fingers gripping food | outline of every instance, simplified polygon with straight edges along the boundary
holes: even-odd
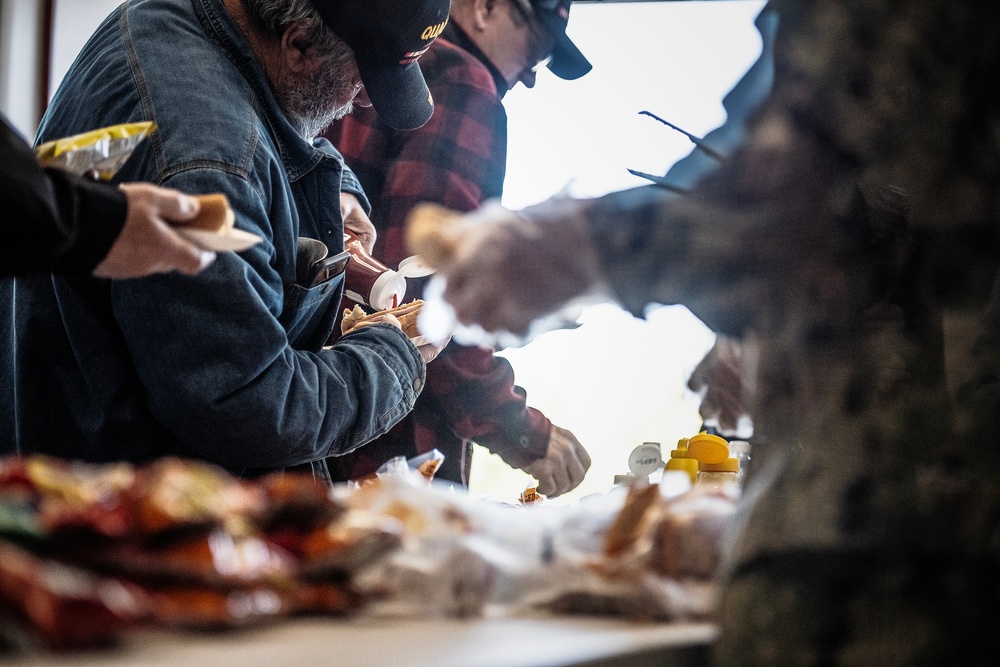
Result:
[[[342,320],[341,329],[342,334],[346,334],[359,326],[377,322],[384,314],[391,314],[398,319],[403,330],[409,338],[418,338],[421,334],[417,325],[417,318],[423,304],[422,300],[417,299],[392,309],[383,310],[367,315],[362,308],[356,305],[352,310],[345,309]]]
[[[263,240],[260,236],[235,228],[235,215],[226,196],[220,193],[194,196],[200,203],[199,213],[194,219],[174,228],[181,236],[205,249],[218,252],[234,251],[239,252],[247,249]]]

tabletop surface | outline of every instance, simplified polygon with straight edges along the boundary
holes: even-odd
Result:
[[[143,631],[130,636],[123,645],[101,651],[0,660],[3,665],[127,665],[137,667],[210,665],[217,667],[295,666],[334,665],[341,667],[534,667],[670,665],[698,664],[706,646],[714,639],[716,631],[711,623],[671,623],[574,616],[458,620],[450,619],[388,619],[361,616],[347,619],[301,618],[266,626],[221,633]]]

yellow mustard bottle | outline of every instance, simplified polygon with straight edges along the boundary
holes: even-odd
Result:
[[[670,452],[670,458],[665,462],[664,471],[681,471],[688,474],[692,485],[695,483],[698,471],[698,461],[690,455],[688,448],[689,438],[680,438],[677,443],[677,447]]]
[[[689,439],[688,452],[698,463],[698,472],[694,484],[702,490],[717,490],[732,494],[739,494],[740,484],[738,475],[740,468],[739,459],[730,456],[730,450],[729,443],[722,437],[706,433],[701,433]]]

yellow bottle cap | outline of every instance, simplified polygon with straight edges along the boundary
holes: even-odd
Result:
[[[671,450],[670,457],[666,462],[664,466],[664,471],[681,471],[687,473],[692,484],[695,482],[698,470],[698,463],[690,454],[688,450],[689,438],[680,438],[675,449]]]
[[[721,463],[729,457],[729,446],[727,441],[722,437],[706,433],[699,433],[688,440],[688,451],[690,455],[701,463],[716,464]]]
[[[739,460],[736,458],[730,457],[719,463],[708,463],[700,462],[697,469],[702,472],[739,472]]]
[[[678,440],[677,447],[670,452],[670,457],[676,459],[678,458],[683,459],[688,459],[692,458],[688,449],[689,438],[682,438]]]

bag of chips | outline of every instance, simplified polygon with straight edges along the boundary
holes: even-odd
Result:
[[[111,126],[76,135],[47,142],[38,146],[35,151],[39,164],[44,167],[54,167],[78,175],[89,175],[98,180],[110,180],[131,156],[135,149],[156,127],[154,122],[141,122]]]

